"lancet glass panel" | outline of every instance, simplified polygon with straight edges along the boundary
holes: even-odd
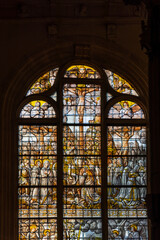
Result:
[[[147,210],[146,205],[147,183],[146,158],[146,127],[142,126],[108,126],[108,130],[107,137],[108,141],[107,150],[107,191],[108,199],[107,203],[108,213],[108,218],[114,220],[108,220],[111,224],[109,227],[109,239],[112,239],[113,237],[117,237],[117,239],[140,239],[140,237],[145,236],[148,240],[147,225]],[[142,229],[146,233],[142,233]],[[131,225],[135,225],[134,227]]]
[[[63,130],[63,170],[64,190],[63,197],[64,239],[83,239],[88,239],[93,236],[102,238],[101,209],[101,86],[93,84],[65,84],[63,90],[63,121],[64,125]]]
[[[19,125],[19,187],[18,191],[19,211],[19,232],[20,238],[31,239],[42,239],[47,236],[54,236],[57,240],[57,227],[56,223],[57,211],[57,155],[56,157],[57,149],[57,126],[32,125]]]

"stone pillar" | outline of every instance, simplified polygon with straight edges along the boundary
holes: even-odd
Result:
[[[149,15],[150,41],[149,65],[149,125],[150,129],[149,132],[150,138],[149,142],[150,154],[150,164],[149,168],[150,172],[150,192],[147,197],[148,213],[149,218],[151,222],[151,239],[156,240],[160,240],[160,2],[152,0],[150,4]]]

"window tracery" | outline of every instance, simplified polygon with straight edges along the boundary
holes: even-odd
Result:
[[[92,66],[80,65],[73,65],[63,70],[55,69],[45,74],[36,81],[27,92],[26,99],[30,99],[23,106],[19,116],[19,186],[18,190],[19,212],[19,239],[91,239],[148,239],[146,202],[145,198],[147,190],[147,181],[146,126],[145,115],[139,102],[137,104],[138,93],[126,80],[108,70],[96,70]],[[56,78],[58,71],[64,74],[58,82]],[[48,102],[41,98],[41,94],[47,96],[50,101]],[[128,97],[124,98],[125,94],[132,95],[132,100]],[[31,101],[29,95],[34,95]],[[106,220],[108,224],[108,229],[106,229]],[[116,91],[121,95],[117,96]]]

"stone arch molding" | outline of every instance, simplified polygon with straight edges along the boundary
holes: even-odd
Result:
[[[76,44],[86,44],[90,46],[90,54],[87,60],[85,57],[84,60],[97,65],[104,68],[109,69],[115,72],[131,82],[138,92],[143,98],[147,100],[147,94],[148,90],[147,81],[147,72],[145,72],[145,64],[142,60],[137,58],[131,53],[117,44],[113,42],[97,38],[92,39],[87,37],[82,36],[74,38],[74,35],[73,40],[67,39],[57,42],[54,47],[48,46],[46,49],[46,45],[39,49],[38,49],[36,53],[28,55],[16,69],[12,76],[9,86],[5,95],[5,104],[11,100],[15,99],[14,104],[18,104],[18,100],[21,101],[26,91],[33,82],[40,76],[44,73],[55,67],[61,66],[67,63],[67,62],[75,60],[83,62],[83,58],[78,59],[78,58],[74,56],[74,48]],[[6,105],[5,110],[6,112]]]
[[[13,76],[11,79],[6,92],[4,94],[4,100],[1,109],[3,118],[2,119],[1,131],[2,135],[1,168],[1,189],[4,194],[0,201],[2,205],[2,210],[1,215],[3,219],[0,229],[0,239],[17,240],[17,168],[17,153],[15,149],[17,148],[16,111],[24,97],[27,90],[32,83],[40,76],[44,73],[55,67],[62,66],[71,61],[71,63],[78,60],[82,62],[83,59],[75,58],[74,55],[74,48],[75,44],[86,44],[90,45],[90,55],[88,59],[85,59],[85,63],[91,63],[101,67],[109,69],[123,76],[133,84],[139,93],[145,99],[147,99],[147,79],[146,74],[143,70],[142,62],[137,60],[133,61],[133,56],[124,49],[114,43],[97,38],[93,39],[82,36],[78,38],[68,39],[57,42],[55,46],[45,48],[48,45],[45,45],[34,54],[29,54],[19,66],[15,66],[15,73],[9,73]]]

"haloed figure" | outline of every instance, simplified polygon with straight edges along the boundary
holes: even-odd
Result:
[[[39,236],[37,232],[37,230],[38,230],[36,225],[34,224],[32,225],[30,225],[30,231],[27,235],[27,240],[34,239],[35,240],[39,240]]]
[[[126,236],[125,239],[126,240],[142,240],[142,238],[137,230],[137,225],[133,224],[132,223],[130,231],[127,238]]]
[[[116,240],[122,240],[122,238],[121,238],[119,230],[115,229],[113,230],[112,231],[113,235],[113,239]]]

